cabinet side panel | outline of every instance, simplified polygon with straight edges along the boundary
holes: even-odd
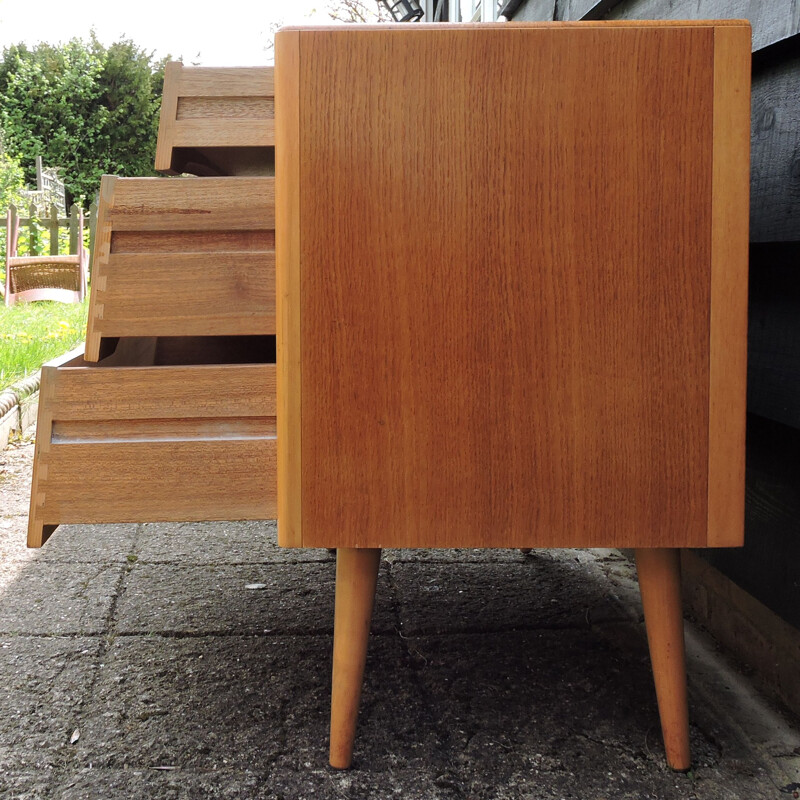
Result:
[[[301,397],[300,278],[300,167],[299,157],[300,137],[299,112],[301,99],[298,78],[300,55],[300,34],[296,30],[277,33],[275,42],[276,170],[276,308],[278,428],[278,539],[281,546],[302,546],[300,477],[301,453],[300,401]]]
[[[699,546],[707,542],[713,27],[557,28],[456,27],[357,30],[302,31],[301,89],[302,169],[302,302],[303,545],[352,547]]]
[[[713,149],[710,353],[708,546],[737,546],[743,544],[744,530],[746,374],[749,205],[751,31],[749,24],[738,27],[722,27],[715,30]]]

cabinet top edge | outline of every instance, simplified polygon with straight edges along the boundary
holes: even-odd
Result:
[[[693,27],[697,28],[740,27],[750,29],[752,24],[746,19],[712,19],[706,20],[616,20],[513,22],[461,23],[393,23],[365,24],[361,23],[328,25],[291,25],[280,27],[275,36],[290,32],[313,33],[321,32],[350,34],[357,32],[437,31],[441,33],[458,31],[471,32],[492,30],[567,29],[606,29],[621,28],[625,29],[658,28],[680,28]]]

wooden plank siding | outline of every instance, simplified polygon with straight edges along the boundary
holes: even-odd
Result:
[[[800,630],[800,569],[800,490],[800,430],[749,414],[748,421],[747,477],[746,489],[745,544],[743,548],[699,551],[704,558],[791,625]]]
[[[749,0],[654,0],[528,0],[522,3],[514,15],[514,21],[555,20],[615,20],[690,19],[694,20],[731,18],[736,19],[748,19],[753,27],[753,50],[757,51],[800,33],[800,0],[770,0],[766,2],[753,2]]]
[[[748,408],[750,412],[795,428],[800,428],[800,243],[755,244],[751,246],[751,273],[749,306]]]
[[[603,19],[637,20],[658,18],[683,19],[747,18],[753,27],[753,50],[758,51],[800,32],[800,2],[796,0],[773,0],[755,3],[749,0],[671,0],[668,4],[662,0],[622,0],[605,13]]]
[[[513,21],[550,21],[554,19],[555,9],[555,5],[554,0],[527,0],[527,2],[523,2],[513,14]]]
[[[800,241],[800,91],[800,38],[794,42],[794,55],[786,58],[780,53],[761,59],[756,63],[753,74],[752,97],[751,242]]]

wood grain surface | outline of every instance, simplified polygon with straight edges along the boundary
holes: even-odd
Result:
[[[744,538],[746,392],[747,369],[749,221],[750,92],[751,36],[749,26],[715,29],[714,124],[712,178],[711,263],[710,370],[708,528],[707,545],[712,546],[742,546]]]
[[[714,160],[715,96],[727,76],[714,66],[715,26],[627,24],[374,27],[284,31],[278,83],[299,81],[299,120],[290,114],[285,127],[298,133],[298,213],[278,235],[278,295],[301,349],[289,359],[279,345],[279,416],[285,407],[299,408],[289,432],[300,445],[300,469],[281,470],[281,496],[301,498],[292,544],[359,547],[470,546],[701,546],[708,543],[709,491],[739,490],[729,472],[709,479],[709,430],[712,300],[739,308],[746,285],[712,289],[713,207],[723,159]],[[736,362],[729,374],[719,347],[712,352],[731,389],[745,394]],[[730,158],[727,169],[746,175],[746,159]],[[727,404],[717,408],[717,431],[725,429]],[[724,147],[734,157],[740,139],[734,131]],[[743,209],[740,197],[724,223],[730,226]],[[278,138],[285,119],[278,103]]]
[[[278,468],[283,477],[278,496],[278,541],[283,546],[299,546],[303,544],[301,533],[301,384],[300,273],[298,269],[300,254],[300,174],[299,131],[300,98],[299,75],[299,33],[290,31],[278,33],[275,40],[276,60],[276,106],[281,122],[276,131],[276,183],[280,188],[276,205],[276,258],[286,267],[276,272],[276,296],[282,299],[276,309],[277,395],[278,409]]]
[[[277,512],[275,366],[267,364],[188,366],[146,366],[150,358],[110,358],[97,366],[83,360],[78,352],[43,367],[28,539],[29,546],[39,547],[59,523],[82,523],[274,518]],[[156,347],[128,347],[128,352],[155,355]]]
[[[98,245],[95,260],[87,335],[86,359],[96,361],[100,356],[102,340],[111,337],[164,336],[274,335],[275,331],[274,178],[190,178],[169,180],[161,178],[116,178],[103,177],[98,223]]]
[[[197,119],[206,119],[223,116],[233,120],[244,119],[274,119],[274,100],[269,98],[227,97],[186,97],[179,98],[176,115],[176,120]]]
[[[267,174],[272,164],[272,156],[266,153],[274,148],[274,91],[272,67],[185,67],[179,61],[166,64],[155,164],[157,170],[175,174],[189,170],[200,161],[207,170],[221,174]],[[248,149],[235,157],[228,153],[221,165],[215,151],[220,148]],[[253,154],[253,148],[258,148],[259,153]]]

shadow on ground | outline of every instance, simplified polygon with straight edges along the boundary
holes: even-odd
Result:
[[[0,798],[312,798],[657,798],[746,799],[786,797],[792,743],[800,744],[790,721],[756,741],[731,717],[724,672],[690,667],[694,771],[676,775],[665,766],[648,658],[630,564],[614,551],[406,551],[386,551],[382,564],[353,770],[338,773],[325,766],[335,561],[327,551],[287,551],[276,547],[274,522],[64,526],[40,552],[24,549],[30,445],[5,452],[0,553]]]

